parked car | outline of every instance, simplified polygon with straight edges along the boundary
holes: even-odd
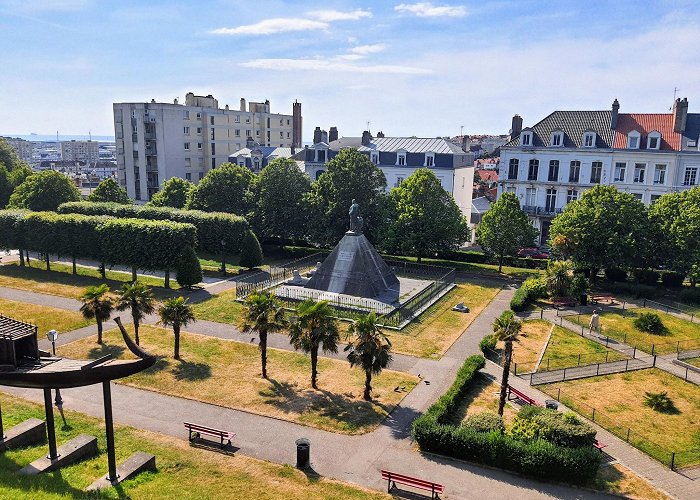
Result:
[[[534,247],[525,247],[527,248],[522,248],[518,251],[517,256],[520,257],[528,257],[536,259],[549,259],[550,255],[549,251],[542,249]]]

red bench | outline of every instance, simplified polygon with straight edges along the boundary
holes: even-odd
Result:
[[[577,303],[576,299],[569,297],[561,297],[563,298],[558,298],[553,300],[552,302],[554,307],[557,308],[561,307],[570,306],[572,307],[577,305]]]
[[[507,400],[518,399],[529,405],[536,406],[540,406],[537,401],[518,390],[509,385],[508,386],[508,391]],[[515,395],[515,397],[511,397],[511,394]]]
[[[184,425],[189,431],[189,441],[193,441],[197,437],[201,437],[202,434],[217,437],[221,440],[220,444],[222,449],[224,448],[224,440],[227,440],[227,444],[231,446],[231,440],[236,434],[232,432],[216,429],[196,424],[185,422]]]
[[[444,493],[444,485],[397,473],[381,469],[382,479],[388,481],[388,492],[391,492],[392,488],[396,488],[396,483],[431,492],[431,499],[438,499],[440,494]]]
[[[613,296],[605,295],[593,295],[591,298],[592,303],[596,304],[602,302],[608,301],[611,305],[612,304],[616,301],[615,300]]]
[[[602,443],[596,439],[592,445],[602,453],[603,449],[609,445]]]

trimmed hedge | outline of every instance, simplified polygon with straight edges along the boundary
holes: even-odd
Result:
[[[488,351],[495,351],[497,343],[497,338],[492,334],[488,334],[480,341],[479,346],[481,351],[486,355]]]
[[[543,278],[529,278],[524,281],[520,287],[515,293],[510,304],[510,308],[515,312],[520,312],[525,310],[531,303],[540,298],[546,297],[546,284]]]
[[[519,439],[535,439],[540,438],[559,446],[572,448],[585,447],[592,447],[595,440],[596,431],[591,426],[577,418],[573,413],[564,414],[556,410],[539,407],[530,406],[522,408],[516,418],[510,435]]]
[[[474,414],[468,416],[462,425],[478,432],[486,432],[497,431],[502,433],[505,432],[505,426],[502,417],[496,413],[488,412],[483,412]]]

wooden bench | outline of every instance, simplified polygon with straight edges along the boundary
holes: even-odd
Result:
[[[227,444],[231,445],[231,440],[236,434],[232,432],[216,429],[196,424],[185,422],[184,425],[189,431],[189,441],[193,441],[195,437],[201,437],[201,435],[208,435],[220,438],[221,443],[220,443],[222,450],[224,447],[224,440],[226,440]]]
[[[388,481],[388,492],[391,492],[392,488],[396,488],[396,483],[431,492],[431,499],[438,499],[440,494],[444,493],[444,485],[389,471],[381,470],[382,479]]]
[[[612,304],[616,301],[615,300],[613,296],[605,295],[594,295],[591,297],[591,301],[594,305],[595,304],[608,301],[608,303]]]
[[[572,307],[577,305],[577,303],[576,299],[569,297],[565,297],[561,298],[553,299],[552,303],[555,308],[558,308],[568,306]]]
[[[536,406],[540,406],[537,401],[518,390],[509,385],[508,386],[508,391],[507,400],[518,399],[529,405]],[[511,394],[515,395],[515,397],[511,397]]]
[[[593,446],[597,449],[602,453],[603,452],[603,448],[607,447],[608,445],[601,442],[596,439],[597,440],[594,440]]]

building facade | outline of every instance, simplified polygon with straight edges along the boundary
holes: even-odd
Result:
[[[555,111],[532,127],[522,128],[522,118],[515,114],[512,122],[511,140],[501,148],[498,195],[506,191],[515,193],[520,200],[522,209],[529,214],[535,227],[540,231],[539,244],[548,242],[550,222],[568,203],[579,198],[584,191],[598,184],[614,185],[621,191],[630,193],[648,205],[666,193],[687,189],[700,183],[700,151],[698,145],[700,130],[700,114],[688,114],[688,101],[677,99],[671,113],[654,114],[620,113],[617,99],[609,111]]]
[[[99,143],[95,141],[78,141],[73,140],[69,141],[64,141],[60,142],[61,155],[61,159],[65,161],[79,161],[93,163],[100,160]]]
[[[32,142],[19,138],[2,137],[15,151],[18,155],[19,159],[29,164],[32,160],[34,150],[34,146]]]
[[[277,158],[290,158],[294,153],[295,147],[288,148],[282,147],[275,147],[261,146],[253,142],[252,139],[246,142],[246,147],[230,155],[228,161],[230,162],[250,169],[253,173],[258,174],[268,163]]]
[[[293,103],[293,115],[271,113],[269,100],[263,103],[240,101],[239,110],[231,110],[227,104],[222,110],[214,96],[196,96],[191,92],[186,95],[185,104],[179,104],[177,99],[172,103],[113,103],[118,176],[120,184],[126,188],[129,196],[137,200],[149,200],[157,192],[164,181],[172,177],[180,177],[196,183],[210,170],[229,160],[229,156],[245,147],[247,138],[267,147],[291,148],[295,144],[301,144],[301,103]]]

